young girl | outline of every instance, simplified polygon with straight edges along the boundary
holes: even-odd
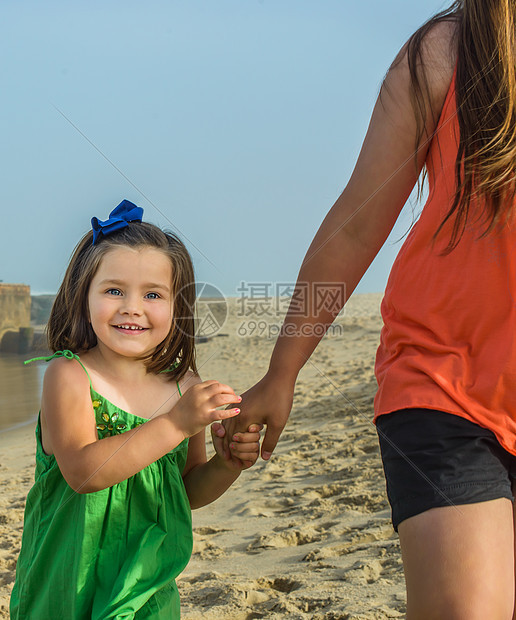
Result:
[[[516,472],[516,232],[514,219],[516,156],[516,2],[512,0],[460,0],[425,24],[404,46],[385,78],[356,167],[348,184],[322,224],[301,267],[295,301],[305,300],[305,310],[313,307],[312,283],[344,282],[349,296],[384,242],[425,165],[429,180],[429,197],[421,215],[404,242],[391,272],[382,306],[384,323],[376,363],[378,386],[375,413],[394,525],[399,531],[407,588],[407,619],[512,619],[515,600],[513,482]],[[288,418],[297,374],[320,340],[320,325],[330,325],[342,303],[304,319],[292,309],[287,316],[288,331],[278,339],[266,376],[244,396],[238,421],[225,423],[227,432],[253,421],[268,423],[261,454],[268,459]]]
[[[235,451],[246,464],[236,469],[217,454],[207,463],[205,447],[205,427],[215,420],[239,414],[238,408],[215,409],[241,400],[229,386],[213,381],[202,382],[197,374],[194,345],[194,316],[195,288],[192,263],[184,244],[174,235],[141,221],[143,210],[124,200],[103,223],[93,217],[93,228],[79,242],[54,303],[48,325],[49,346],[55,353],[45,375],[41,409],[36,431],[37,443],[35,483],[28,495],[22,543],[11,601],[11,619],[28,620],[135,618],[179,618],[179,599],[175,579],[188,563],[192,548],[191,510],[216,500],[235,480],[242,469],[251,465],[258,456],[260,427],[255,426],[236,437]],[[223,430],[220,424],[212,426],[214,443],[219,450]]]

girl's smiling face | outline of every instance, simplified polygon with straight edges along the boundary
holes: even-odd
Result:
[[[88,296],[89,319],[100,349],[106,349],[124,357],[143,357],[149,355],[167,336],[171,328],[173,314],[172,267],[169,257],[159,250],[151,247],[135,248],[121,246],[111,250],[104,256],[96,273],[90,284]]]

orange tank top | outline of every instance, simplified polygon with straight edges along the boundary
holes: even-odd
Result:
[[[516,230],[513,223],[480,239],[481,225],[472,217],[457,247],[447,255],[439,255],[450,239],[452,222],[448,222],[432,246],[432,237],[451,206],[455,188],[455,160],[457,155],[459,130],[456,112],[454,74],[427,157],[429,196],[419,219],[410,231],[393,265],[381,307],[384,325],[374,367],[379,389],[375,398],[375,417],[405,408],[431,408],[458,415],[494,432],[503,447],[516,456]],[[481,205],[472,203],[471,213],[479,212]]]

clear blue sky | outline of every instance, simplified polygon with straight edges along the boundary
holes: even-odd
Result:
[[[352,171],[384,73],[404,41],[427,18],[448,4],[431,0],[372,0],[363,3],[344,0],[274,0],[54,1],[2,0],[0,8],[0,37],[2,101],[1,177],[2,243],[0,247],[0,280],[30,284],[34,293],[56,291],[73,248],[95,214],[102,220],[125,197],[144,208],[146,220],[178,230],[192,252],[198,280],[214,284],[227,295],[235,295],[240,282],[287,282],[295,280],[301,260],[320,222],[344,187]],[[406,232],[411,220],[411,206],[407,205],[392,236],[360,284],[359,292],[381,292],[399,245],[392,242]],[[55,108],[59,109],[127,178],[121,175]]]

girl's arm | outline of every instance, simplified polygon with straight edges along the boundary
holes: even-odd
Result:
[[[213,421],[235,415],[238,410],[232,409],[221,411],[215,409],[239,400],[231,388],[215,381],[209,381],[192,386],[168,413],[157,416],[140,426],[121,434],[99,440],[91,401],[89,381],[79,363],[62,358],[51,361],[45,375],[41,411],[44,427],[48,441],[44,444],[51,447],[63,476],[72,489],[80,493],[89,493],[109,487],[130,477],[169,452],[186,438],[197,434]]]
[[[416,153],[415,146],[417,127],[410,94],[410,77],[406,48],[401,51],[397,60],[386,76],[356,165],[348,184],[325,218],[309,248],[300,270],[293,299],[305,311],[299,314],[292,303],[272,355],[268,372],[260,382],[243,395],[242,412],[236,420],[223,422],[229,438],[237,430],[246,428],[251,422],[267,424],[266,435],[262,445],[262,458],[269,458],[287,421],[292,404],[294,388],[298,373],[311,355],[324,333],[338,314],[387,238],[401,210],[417,181],[451,81],[456,53],[451,44],[454,24],[444,22],[435,26],[424,40],[422,55],[431,95],[426,107],[425,131]],[[318,309],[316,293],[320,294],[325,285],[330,292],[332,284],[344,284],[345,293],[338,303]],[[226,438],[225,453],[229,459],[229,446]]]
[[[218,454],[219,449],[211,459],[207,462],[205,443],[205,430],[190,439],[187,462],[183,474],[183,479],[192,509],[199,508],[212,502],[222,495],[233,483],[238,477],[242,470],[252,466],[259,456],[259,443],[261,426],[252,424],[247,431],[239,434],[238,442],[235,446],[239,464],[226,460]],[[215,423],[212,427],[212,437],[215,448],[220,443],[225,432],[221,425]]]

